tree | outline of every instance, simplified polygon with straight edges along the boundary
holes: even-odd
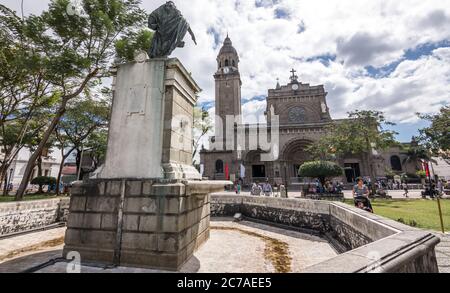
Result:
[[[66,160],[74,151],[83,148],[85,142],[93,133],[101,128],[106,128],[108,123],[108,119],[110,111],[110,102],[109,98],[79,98],[71,101],[67,111],[56,128],[55,132],[59,147],[61,151],[62,158],[57,179],[57,186],[60,186],[62,172]],[[59,195],[60,191],[57,187],[57,194]]]
[[[109,76],[109,65],[115,54],[115,42],[122,36],[136,31],[143,26],[147,15],[139,6],[140,0],[81,0],[83,15],[71,15],[67,13],[67,8],[70,3],[70,0],[52,0],[47,11],[43,12],[40,16],[31,16],[27,18],[23,38],[33,46],[33,50],[38,51],[42,60],[41,70],[45,73],[44,79],[51,82],[51,91],[57,95],[58,105],[53,118],[49,124],[41,141],[36,150],[31,156],[24,172],[24,176],[16,195],[16,200],[22,200],[35,162],[50,137],[54,132],[60,121],[66,112],[70,101],[78,97],[82,94],[87,97],[91,96],[93,90],[100,84],[100,79]]]
[[[362,155],[367,163],[368,163],[371,181],[375,183],[375,175],[373,161],[373,154],[374,150],[383,150],[389,147],[397,144],[395,138],[396,132],[384,129],[383,125],[395,125],[386,120],[383,113],[378,111],[361,111],[357,110],[349,113],[349,119],[334,122],[328,129],[328,134],[312,146],[310,150],[316,149],[323,155],[330,155],[343,156],[351,154],[354,155]],[[372,184],[374,194],[376,185]]]
[[[31,182],[31,184],[40,186],[39,187],[39,192],[38,190],[37,194],[42,194],[43,192],[43,187],[44,185],[48,185],[50,186],[56,184],[56,178],[52,177],[42,176],[41,176],[34,178]],[[50,189],[47,191],[50,192]]]
[[[194,128],[193,151],[193,158],[195,158],[198,152],[200,146],[200,142],[203,137],[208,134],[208,132],[212,130],[213,126],[212,121],[209,115],[209,112],[204,108],[195,107],[194,110]]]
[[[324,186],[328,178],[338,177],[343,175],[343,169],[334,162],[326,161],[315,161],[309,162],[303,164],[300,168],[298,174],[302,177],[314,178],[318,178],[323,186]]]
[[[116,42],[115,47],[116,47],[117,57],[123,61],[128,62],[134,60],[136,52],[142,51],[146,51],[150,48],[153,36],[153,32],[146,29],[137,32],[133,32],[129,35],[125,36]]]
[[[424,145],[430,151],[433,156],[440,157],[450,163],[450,106],[447,105],[441,108],[440,113],[433,115],[423,115],[419,114],[420,118],[427,120],[431,122],[431,126],[420,130],[420,140]]]
[[[41,69],[42,61],[39,54],[30,43],[24,41],[25,29],[28,25],[12,11],[3,5],[0,5],[0,68],[3,68],[0,72],[0,138],[3,154],[0,160],[0,183],[4,178],[6,183],[6,173],[12,162],[27,142],[29,138],[34,136],[36,131],[40,131],[41,125],[35,122],[45,109],[49,110],[56,101],[55,96],[50,89],[50,82],[44,79],[44,74]]]
[[[417,144],[417,143],[413,142],[413,144],[407,149],[405,153],[406,157],[403,161],[403,164],[414,162],[416,170],[420,170],[422,167],[417,165],[417,162],[433,162],[435,163],[436,161],[432,159],[432,157],[430,151],[424,147]]]

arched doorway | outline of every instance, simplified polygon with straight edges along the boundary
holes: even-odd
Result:
[[[215,173],[218,174],[224,174],[224,162],[221,160],[217,160],[215,166]]]
[[[399,157],[400,156],[393,155],[390,160],[391,162],[391,168],[394,172],[395,171],[401,172],[402,170],[402,166],[401,161]]]
[[[262,182],[269,178],[273,176],[270,174],[269,165],[265,162],[261,161],[261,155],[265,153],[260,150],[256,151],[252,151],[248,153],[245,157],[244,164],[245,167],[248,172],[246,176],[250,182]]]
[[[287,181],[293,183],[299,183],[300,179],[298,175],[298,171],[301,165],[306,162],[311,160],[311,155],[307,152],[307,148],[313,143],[307,140],[292,140],[284,147],[282,152],[281,157],[283,161],[282,166],[282,173]]]

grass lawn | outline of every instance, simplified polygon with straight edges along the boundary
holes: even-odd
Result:
[[[25,196],[24,201],[42,200],[47,199],[53,199],[57,198],[53,195],[45,194],[40,194],[36,195],[32,194],[34,195],[29,195]],[[10,196],[6,197],[0,195],[0,203],[9,202],[14,202],[14,196]]]
[[[433,200],[411,199],[413,200],[386,200],[378,199],[376,200],[372,200],[372,204],[375,214],[398,221],[402,219],[404,223],[413,226],[424,229],[428,229],[437,231],[441,231],[441,227],[439,217],[437,201]],[[450,232],[450,200],[446,199],[441,201],[441,207],[444,221],[444,225],[446,232]],[[345,202],[349,204],[354,204],[351,200]]]

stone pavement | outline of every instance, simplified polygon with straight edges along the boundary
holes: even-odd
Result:
[[[405,199],[404,195],[403,197],[404,191],[400,190],[390,190],[392,191],[388,191],[388,195],[392,196],[393,199]],[[421,199],[421,194],[422,190],[410,190],[409,193],[409,199]],[[297,191],[289,191],[288,194],[289,194],[289,198],[301,198],[301,192]],[[352,193],[351,191],[344,191],[344,195],[346,199],[351,199],[353,198]],[[243,195],[250,196],[250,192],[242,192],[241,195]],[[235,194],[235,192],[225,192],[231,194]]]
[[[326,240],[319,237],[298,232],[246,221],[235,223],[228,219],[215,219],[211,224],[211,239],[197,251],[192,259],[179,271],[185,273],[268,273],[299,272],[308,267],[329,259],[335,257],[337,253]],[[26,269],[37,266],[50,260],[61,257],[62,253],[62,245],[56,247],[39,250],[0,262],[0,272],[20,272]],[[88,267],[83,266],[80,272],[87,273],[151,273],[160,271],[128,268],[113,268],[109,269]],[[64,273],[68,267],[66,263],[59,263],[39,271],[41,273]],[[33,238],[31,234],[28,238]]]
[[[450,273],[450,234],[435,233],[435,235],[441,239],[441,241],[436,248],[436,255],[440,272],[443,273]]]
[[[249,222],[233,223],[226,220],[212,222],[211,240],[196,253],[194,258],[185,265],[181,271],[186,272],[262,272],[285,271],[287,266],[291,272],[299,271],[304,268],[332,257],[336,255],[327,242],[320,238],[296,232]],[[39,265],[53,259],[61,257],[62,253],[62,242],[66,228],[59,228],[51,230],[33,233],[12,238],[0,240],[0,273],[17,273],[29,268]],[[436,236],[440,237],[441,242],[436,248],[436,255],[441,273],[450,273],[450,234],[444,234],[432,231]],[[82,272],[97,273],[119,273],[124,272],[147,273],[156,271],[141,269],[117,268],[108,271],[102,268],[83,267]],[[40,272],[65,272],[67,267],[66,263],[59,263]],[[273,266],[281,259],[285,261],[282,267]],[[286,247],[290,253],[279,253],[286,252]]]
[[[11,238],[0,239],[0,263],[1,263],[17,256],[21,256],[28,253],[34,253],[53,247],[60,245],[64,243],[64,236],[66,228],[64,227],[50,230],[35,232],[36,233],[26,234],[22,235]]]

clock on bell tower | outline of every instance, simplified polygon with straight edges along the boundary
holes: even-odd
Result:
[[[215,84],[216,117],[221,118],[221,123],[216,123],[216,136],[221,130],[225,135],[225,128],[227,115],[234,117],[236,123],[242,123],[240,117],[242,113],[241,108],[241,88],[242,84],[239,71],[239,56],[230,39],[227,34],[227,36],[217,58],[218,69],[214,76]],[[219,129],[221,125],[223,128]]]

